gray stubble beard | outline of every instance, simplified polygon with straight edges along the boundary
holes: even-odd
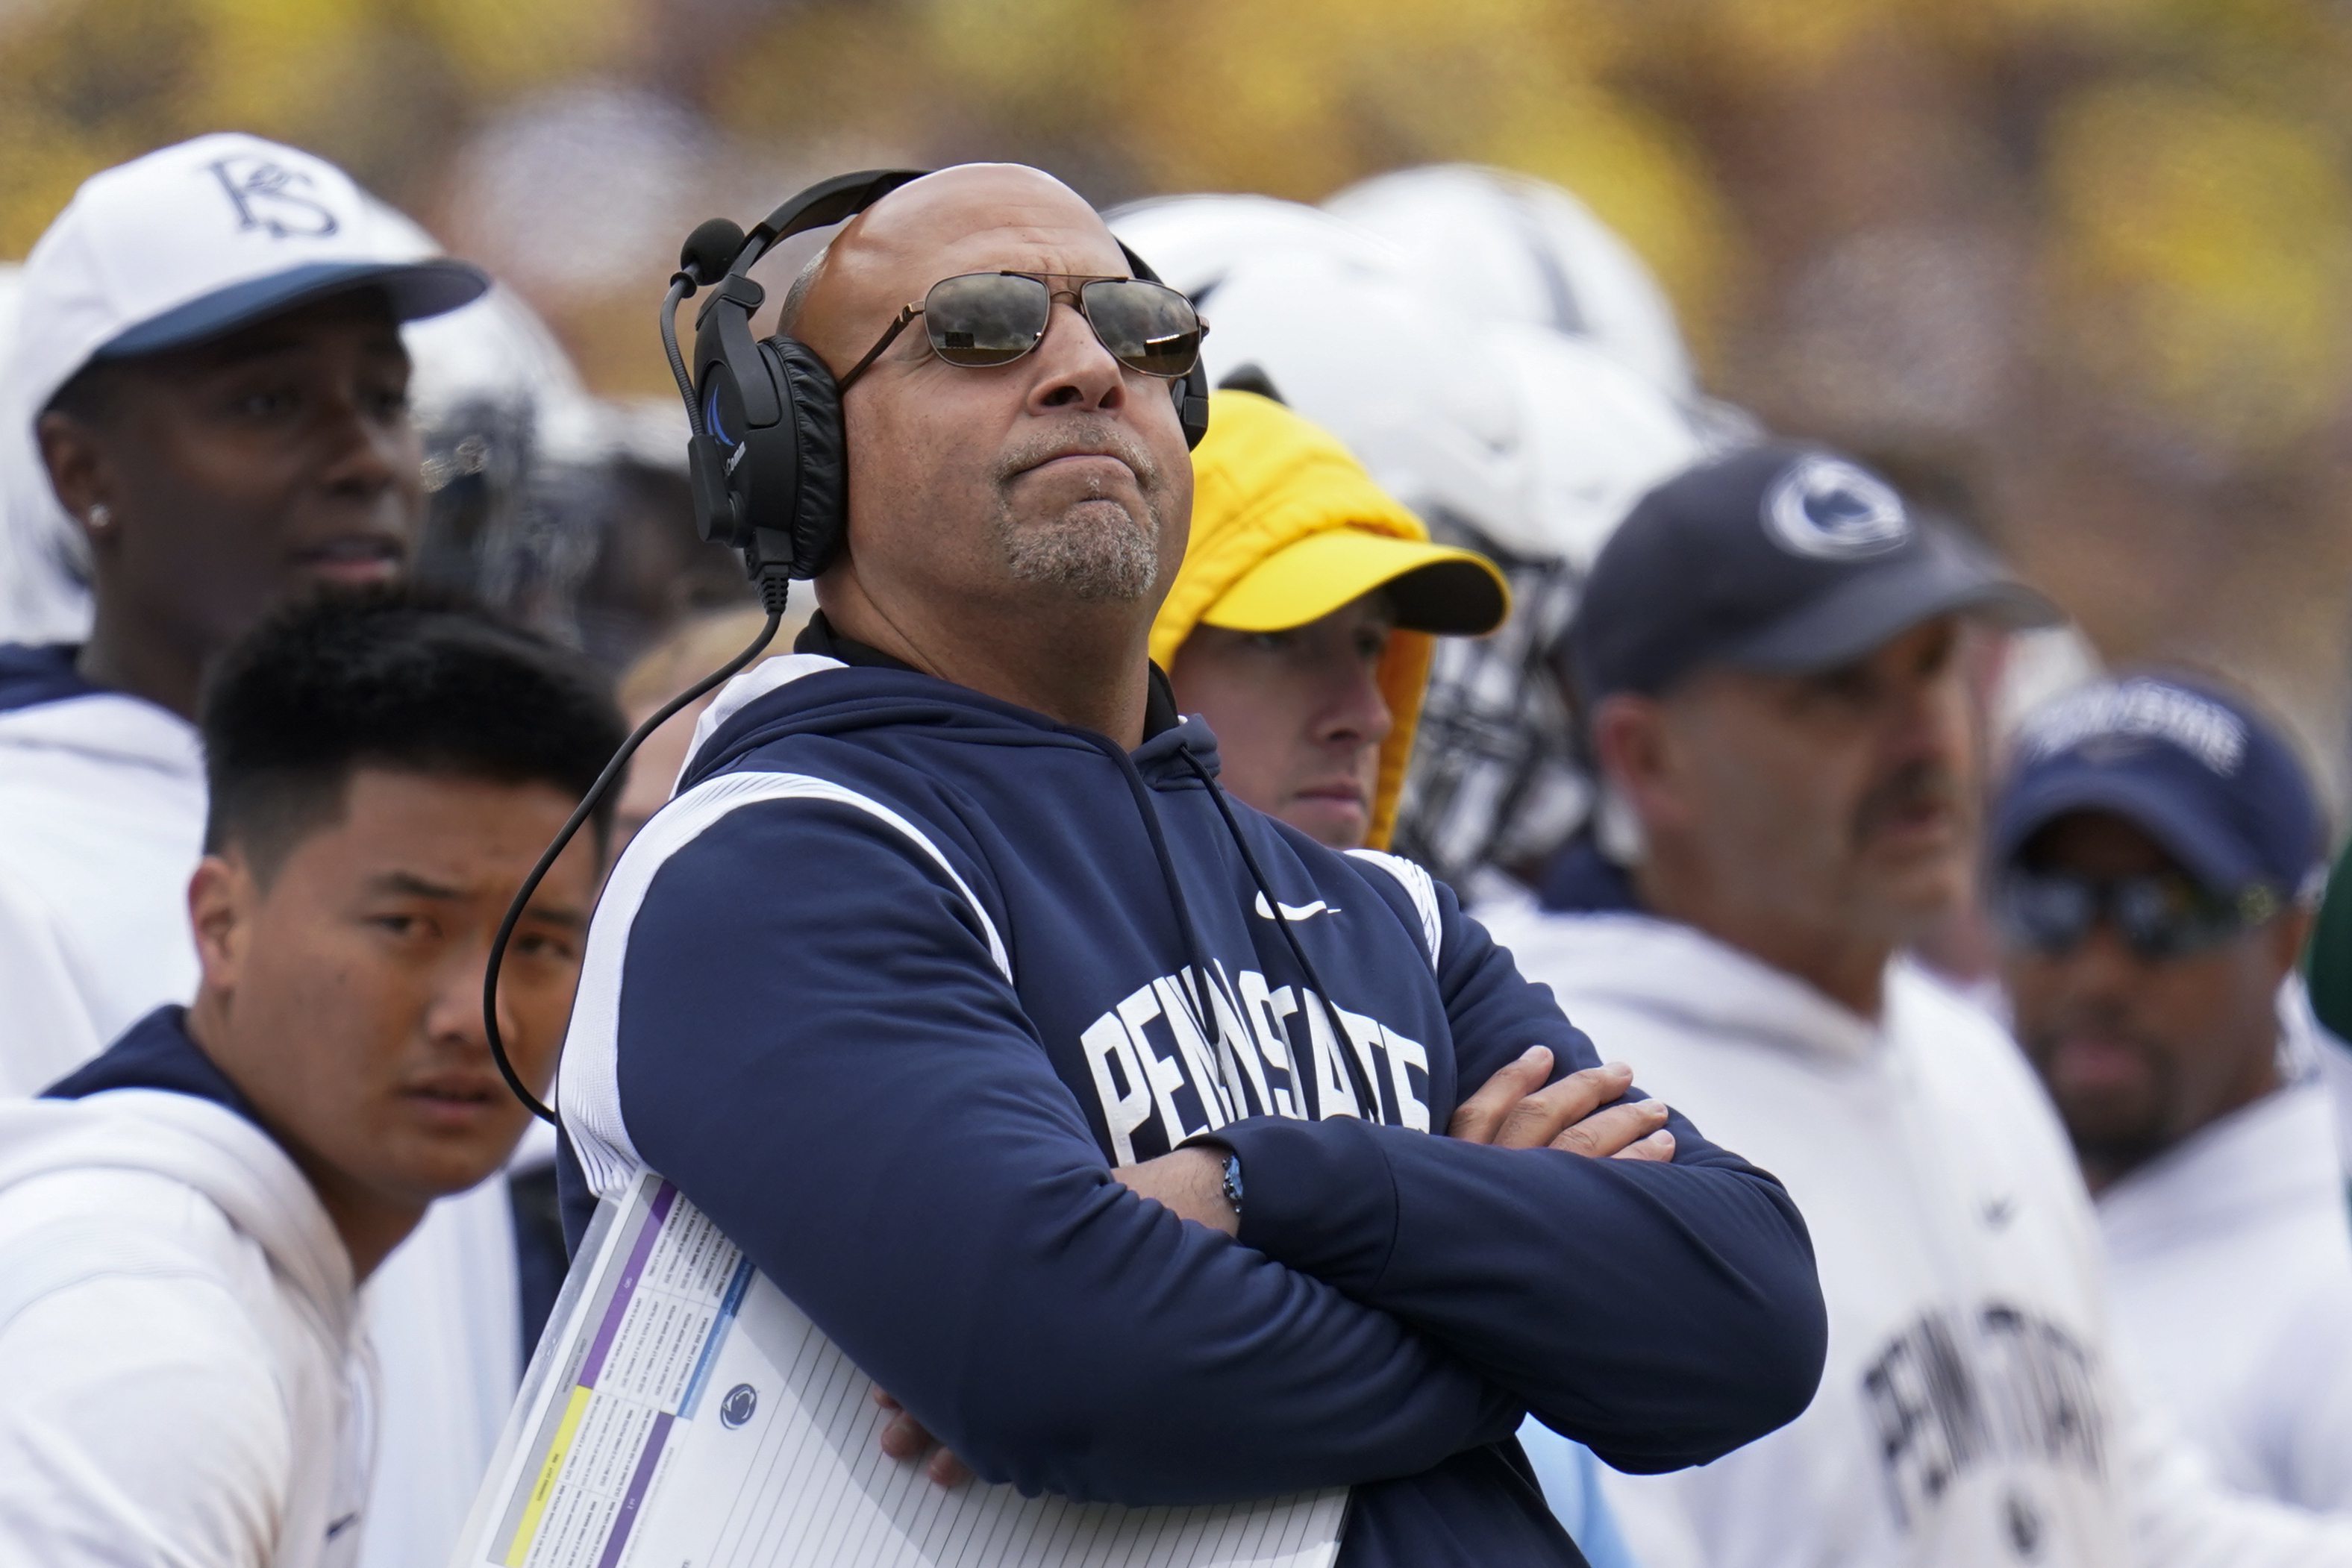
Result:
[[[1010,575],[1019,581],[1060,587],[1079,601],[1092,602],[1132,602],[1147,597],[1159,584],[1158,524],[1148,494],[1139,517],[1122,503],[1097,491],[1055,517],[1024,522],[1006,506],[1000,506],[993,531]]]

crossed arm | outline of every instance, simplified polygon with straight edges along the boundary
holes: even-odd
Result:
[[[1512,1077],[1487,1102],[1497,1141],[1486,1145],[1345,1120],[1313,1124],[1255,1117],[1215,1134],[1242,1154],[1251,1191],[1237,1239],[1141,1197],[1112,1172],[950,884],[864,814],[797,802],[740,810],[665,865],[635,919],[622,988],[619,1071],[626,1124],[641,1155],[715,1219],[846,1354],[984,1478],[1077,1497],[1140,1503],[1215,1500],[1412,1474],[1513,1431],[1526,1409],[1635,1469],[1699,1462],[1790,1418],[1809,1398],[1820,1367],[1820,1303],[1801,1223],[1777,1186],[1672,1118],[1674,1161],[1596,1159],[1502,1141],[1569,1121],[1607,1084],[1511,1094]],[[1598,1064],[1543,992],[1488,965],[1465,936],[1448,1010],[1486,1036],[1549,1042],[1548,1076]],[[843,891],[822,901],[774,898],[780,867],[799,885]],[[1189,1185],[1209,1155],[1194,1154],[1149,1179]],[[1501,1061],[1464,1057],[1465,1080],[1493,1086]],[[1635,1111],[1602,1125],[1650,1136],[1656,1113]]]
[[[1630,1067],[1611,1062],[1550,1081],[1553,1055],[1549,1048],[1536,1045],[1507,1064],[1454,1112],[1447,1135],[1473,1143],[1518,1149],[1549,1147],[1585,1156],[1670,1161],[1675,1145],[1663,1101],[1620,1099],[1633,1085]],[[1204,1140],[1111,1172],[1119,1185],[1188,1220],[1233,1238],[1239,1230],[1240,1214],[1223,1187],[1224,1145]],[[873,1397],[890,1416],[878,1435],[879,1447],[895,1459],[921,1462],[932,1481],[950,1488],[972,1478],[971,1468],[938,1440],[890,1395],[877,1387]]]

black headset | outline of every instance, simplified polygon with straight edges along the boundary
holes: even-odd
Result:
[[[886,169],[840,175],[800,192],[746,235],[723,218],[704,224],[688,239],[665,313],[666,338],[677,302],[706,285],[711,293],[697,315],[691,377],[673,345],[672,364],[693,425],[688,459],[698,530],[703,539],[743,551],[747,574],[756,579],[780,569],[788,579],[813,579],[832,561],[845,530],[845,444],[840,394],[832,373],[814,350],[785,333],[755,340],[750,323],[767,296],[747,274],[779,241],[844,221],[926,172]],[[1197,445],[1207,428],[1209,385],[1198,364],[1170,384],[1188,447]],[[1120,247],[1134,277],[1160,282],[1147,262],[1122,243]]]
[[[520,885],[494,938],[484,978],[485,1035],[495,1062],[512,1092],[542,1121],[559,1119],[525,1084],[509,1057],[497,1020],[497,987],[511,933],[550,867],[617,780],[640,744],[670,717],[746,667],[766,649],[779,632],[790,580],[814,579],[831,562],[845,530],[845,448],[840,393],[832,373],[814,350],[787,334],[754,340],[750,321],[766,297],[748,270],[784,237],[842,222],[927,172],[888,169],[838,175],[799,193],[747,234],[728,219],[709,219],[688,237],[661,311],[659,333],[690,421],[688,460],[697,527],[702,539],[742,551],[747,575],[757,582],[767,621],[751,643],[723,666],[664,705],[626,738]],[[1199,364],[1170,385],[1188,447],[1196,446],[1207,429],[1209,382]],[[676,338],[677,306],[704,286],[712,291],[698,315],[691,376]],[[1163,280],[1123,241],[1119,246],[1135,277]]]

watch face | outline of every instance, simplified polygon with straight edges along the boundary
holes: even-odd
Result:
[[[1224,1161],[1223,1182],[1223,1195],[1238,1214],[1242,1207],[1244,1193],[1240,1157],[1237,1153],[1229,1151]]]

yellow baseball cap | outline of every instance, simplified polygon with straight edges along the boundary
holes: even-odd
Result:
[[[1286,632],[1320,619],[1369,592],[1384,589],[1392,596],[1399,622],[1381,662],[1378,681],[1394,723],[1382,744],[1367,843],[1386,848],[1409,764],[1437,634],[1482,634],[1498,627],[1508,612],[1507,581],[1496,567],[1470,551],[1432,544],[1421,520],[1375,482],[1336,437],[1277,402],[1244,391],[1214,392],[1208,435],[1193,453],[1194,491],[1188,552],[1151,627],[1150,657],[1167,670],[1199,624],[1244,632]]]
[[[1497,568],[1475,552],[1343,526],[1298,537],[1245,571],[1201,614],[1202,623],[1245,632],[1285,631],[1315,622],[1373,591],[1386,589],[1401,629],[1441,635],[1482,635],[1499,627],[1508,611],[1507,587]]]

